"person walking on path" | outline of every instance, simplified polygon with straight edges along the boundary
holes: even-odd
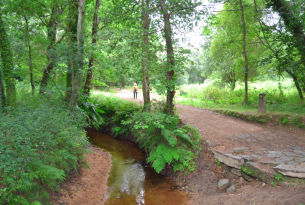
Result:
[[[134,95],[134,99],[137,99],[138,89],[138,87],[136,83],[134,83],[133,91]]]

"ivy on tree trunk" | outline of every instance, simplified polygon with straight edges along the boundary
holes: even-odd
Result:
[[[14,69],[13,60],[12,49],[5,28],[4,23],[2,19],[2,13],[0,13],[0,48],[2,64],[2,72],[4,79],[5,84],[6,96],[7,100],[6,105],[13,107],[17,106],[16,105],[16,90],[15,85],[13,67]],[[2,99],[3,101],[3,96]]]
[[[96,0],[95,12],[93,17],[92,34],[92,52],[89,60],[88,73],[87,71],[86,81],[84,87],[84,94],[88,96],[89,96],[91,87],[91,83],[93,67],[94,63],[94,54],[93,50],[97,40],[96,37],[98,29],[99,22],[98,17],[99,19],[98,11],[99,13],[100,0]]]
[[[175,73],[174,70],[174,55],[172,39],[172,32],[170,18],[170,14],[168,11],[167,6],[165,2],[165,0],[160,0],[161,14],[163,15],[164,27],[164,32],[166,43],[167,52],[166,75],[167,98],[166,103],[166,112],[170,114],[173,114],[174,104],[173,105],[173,100],[175,92],[175,87],[174,80],[173,78]]]

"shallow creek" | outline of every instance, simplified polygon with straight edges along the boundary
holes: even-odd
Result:
[[[107,197],[105,205],[111,204],[120,205],[138,204],[141,205],[156,205],[154,204],[163,205],[178,205],[186,204],[188,198],[185,192],[180,191],[176,189],[177,185],[171,178],[158,174],[151,168],[142,164],[141,162],[144,158],[144,153],[139,150],[135,144],[128,141],[115,139],[107,135],[91,130],[87,130],[87,134],[92,144],[97,146],[108,152],[112,155],[111,161],[111,168],[107,182]]]

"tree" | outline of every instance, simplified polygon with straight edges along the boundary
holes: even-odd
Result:
[[[142,0],[142,5],[143,25],[143,49],[142,47],[143,52],[142,63],[143,75],[142,86],[144,102],[144,108],[150,110],[150,90],[149,71],[148,63],[149,49],[149,26],[150,22],[149,13],[149,1],[151,0]]]
[[[0,48],[2,64],[2,71],[4,78],[7,102],[5,103],[9,106],[14,107],[16,106],[16,91],[14,79],[14,75],[13,68],[14,70],[13,60],[13,56],[9,39],[6,32],[3,20],[2,19],[2,11],[0,11]],[[3,90],[1,91],[2,99],[2,105],[4,105],[4,99],[5,101]],[[0,82],[2,88],[3,86],[2,81],[1,83]]]
[[[93,49],[94,49],[97,39],[97,34],[99,22],[98,17],[99,19],[99,17],[98,13],[100,4],[100,0],[96,0],[95,12],[94,12],[92,28],[92,45]],[[94,52],[92,51],[89,61],[89,62],[88,68],[87,75],[84,88],[84,94],[88,96],[89,96],[90,91],[91,87],[92,71],[94,64]]]

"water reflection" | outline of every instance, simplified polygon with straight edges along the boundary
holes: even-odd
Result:
[[[102,134],[92,130],[87,130],[87,134],[90,138],[91,142],[96,145],[111,153],[112,157],[112,164],[107,183],[107,199],[105,203],[106,205],[110,204],[114,204],[118,205],[123,204],[135,204],[144,205],[163,204],[169,205],[174,204],[176,205],[183,204],[187,201],[187,197],[184,192],[172,189],[177,185],[169,178],[158,174],[148,167],[144,167],[139,161],[144,158],[144,155],[134,144],[127,141],[117,140],[107,135]]]

